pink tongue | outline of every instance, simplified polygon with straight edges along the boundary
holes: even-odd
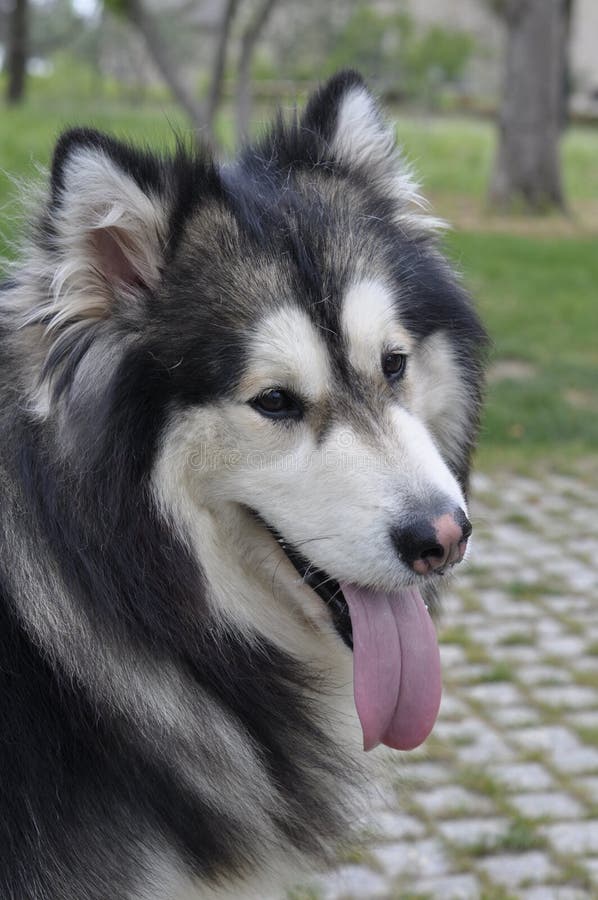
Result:
[[[419,591],[415,588],[408,588],[394,594],[372,591],[349,584],[340,584],[349,608],[353,630],[354,658],[354,698],[363,732],[365,751],[372,749],[381,742],[393,748],[406,750],[414,748],[423,742],[431,731],[438,713],[441,695],[441,678],[439,650],[434,626]]]

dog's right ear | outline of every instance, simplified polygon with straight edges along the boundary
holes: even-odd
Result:
[[[169,186],[164,181],[164,168],[157,159],[93,130],[77,129],[63,135],[56,146],[51,175],[51,199],[42,226],[45,247],[50,252],[51,284],[52,303],[45,322],[51,330],[72,321],[93,320],[107,317],[119,297],[134,295],[140,290],[154,287],[158,282],[165,248],[169,214]]]
[[[357,72],[347,69],[334,75],[311,96],[301,119],[301,127],[304,135],[315,135],[320,141],[316,163],[329,162],[338,164],[345,172],[357,174],[379,188],[382,195],[395,201],[395,219],[403,226],[409,227],[414,235],[427,236],[445,224],[427,213],[427,205],[419,193],[419,184],[411,168],[398,149],[393,126],[386,121],[375,97]]]
[[[301,124],[306,131],[320,135],[325,141],[331,157],[349,169],[360,170],[372,177],[386,177],[397,169],[397,163],[394,130],[385,122],[376,100],[359,74],[352,70],[344,70],[333,76],[312,95],[302,116]]]

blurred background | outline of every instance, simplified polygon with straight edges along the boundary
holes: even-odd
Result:
[[[295,106],[322,79],[344,65],[359,69],[383,100],[405,154],[416,167],[435,212],[453,224],[444,247],[473,292],[493,340],[487,402],[472,491],[477,539],[469,568],[447,603],[442,636],[446,693],[439,724],[423,749],[390,766],[362,848],[339,850],[339,868],[296,890],[295,898],[459,898],[558,900],[598,897],[598,508],[598,2],[592,0],[161,0],[0,0],[0,256],[11,258],[19,220],[19,179],[36,179],[49,162],[53,143],[64,126],[88,123],[160,148],[174,144],[174,132],[207,142],[226,154],[269,119],[275,106]]]

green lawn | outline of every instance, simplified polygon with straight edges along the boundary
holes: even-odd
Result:
[[[492,124],[482,119],[403,117],[400,110],[396,113],[398,138],[406,153],[422,174],[427,191],[441,195],[448,194],[477,198],[483,198],[487,189],[489,171],[495,148],[495,130]],[[596,128],[575,126],[569,129],[564,139],[562,148],[567,196],[573,201],[598,199],[598,167],[597,163],[598,135]]]
[[[506,234],[462,232],[450,235],[448,247],[477,299],[494,344],[481,447],[482,461],[533,464],[539,459],[568,468],[576,457],[594,455],[598,447],[598,252],[596,238],[533,238]]]
[[[576,210],[598,205],[598,129],[571,129],[564,143],[565,179],[574,216],[571,221],[507,220],[490,218],[484,212],[484,199],[494,144],[494,130],[484,121],[407,116],[397,111],[399,140],[423,177],[425,192],[430,194],[441,212],[458,223],[447,239],[448,250],[475,295],[495,346],[481,446],[481,464],[506,463],[527,468],[540,460],[571,466],[580,458],[595,454],[598,443],[598,224],[576,228]],[[89,123],[155,146],[173,145],[173,131],[188,135],[187,124],[167,100],[154,97],[149,104],[122,103],[108,92],[92,101],[91,85],[80,82],[78,100],[70,92],[68,102],[44,88],[23,109],[3,110],[0,120],[0,239],[11,240],[15,229],[15,187],[9,176],[35,178],[37,165],[47,166],[54,140],[64,126]],[[224,117],[219,130],[224,142],[231,143],[230,118]]]

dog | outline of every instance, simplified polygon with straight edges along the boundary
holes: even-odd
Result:
[[[228,164],[180,143],[172,155],[157,156],[90,129],[69,130],[57,141],[47,190],[0,295],[0,598],[1,602],[0,895],[10,900],[196,900],[263,897],[285,877],[328,860],[351,827],[374,746],[410,749],[431,731],[440,701],[439,653],[432,620],[437,594],[468,547],[467,482],[480,413],[485,335],[471,301],[438,246],[439,222],[430,215],[373,96],[358,74],[345,70],[313,92],[300,116],[277,119],[266,134]]]

